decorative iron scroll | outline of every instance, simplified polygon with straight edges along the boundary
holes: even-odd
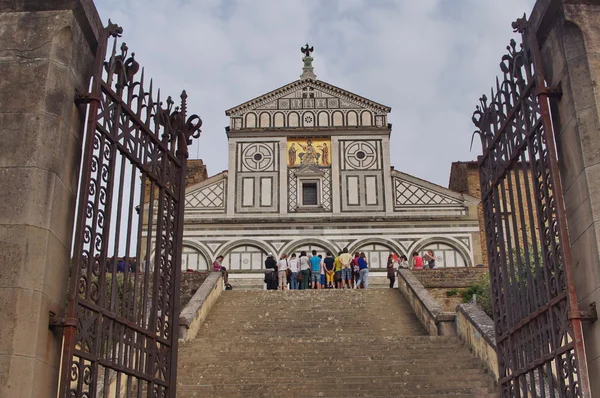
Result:
[[[480,180],[492,292],[492,301],[500,376],[499,383],[503,397],[591,397],[580,319],[569,316],[577,307],[565,213],[548,99],[558,93],[546,87],[540,61],[539,47],[534,33],[528,34],[528,23],[525,16],[513,23],[513,28],[522,35],[523,45],[512,39],[501,62],[502,80],[497,79],[489,97],[483,95],[472,118],[481,139],[483,155],[479,157]]]
[[[179,304],[179,294],[186,167],[189,143],[200,134],[201,120],[197,115],[187,116],[186,92],[181,93],[181,105],[176,108],[170,96],[163,105],[159,91],[155,95],[152,79],[147,86],[142,69],[125,43],[118,45],[123,29],[109,21],[100,38],[96,56],[91,93],[77,96],[77,102],[89,104],[89,114],[84,145],[83,162],[67,310],[60,388],[60,397],[175,397]]]

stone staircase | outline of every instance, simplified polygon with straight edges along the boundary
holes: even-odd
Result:
[[[262,272],[255,272],[253,273],[229,273],[229,281],[234,290],[265,290],[264,275]],[[369,275],[369,287],[374,288],[389,288],[389,281],[387,278],[387,273],[384,271],[371,271]],[[397,281],[395,286],[397,287]]]
[[[243,291],[224,291],[194,341],[180,344],[177,397],[195,397],[428,397],[485,398],[498,397],[492,378],[485,371],[483,366],[456,337],[428,336],[409,305],[397,289],[369,289],[363,290]]]

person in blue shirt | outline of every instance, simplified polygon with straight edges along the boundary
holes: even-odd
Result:
[[[126,264],[125,257],[123,257],[117,264],[117,270],[118,274],[119,272],[121,273],[125,272],[125,268]]]
[[[369,272],[368,265],[365,252],[361,252],[358,259],[359,273],[359,280],[357,281],[356,288],[361,288],[361,283],[362,285],[365,290],[368,286],[368,280]]]
[[[312,257],[310,257],[309,261],[311,265],[312,277],[311,275],[312,285],[312,289],[321,289],[320,276],[321,278],[321,258],[317,256],[316,250],[312,250]]]

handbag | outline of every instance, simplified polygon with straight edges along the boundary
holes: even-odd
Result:
[[[301,282],[303,279],[302,273],[300,272],[298,272],[296,276],[296,280],[299,282]]]

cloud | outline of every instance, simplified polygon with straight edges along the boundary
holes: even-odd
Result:
[[[299,78],[302,66],[300,48],[307,41],[314,46],[315,72],[319,79],[392,107],[389,121],[393,124],[391,148],[393,165],[398,169],[447,187],[451,161],[476,159],[478,151],[468,152],[472,130],[471,115],[480,95],[487,92],[499,71],[498,64],[513,33],[509,23],[531,9],[535,0],[506,0],[499,2],[472,0],[339,0],[335,1],[253,0],[176,0],[104,0],[96,4],[105,23],[110,18],[124,28],[124,39],[140,63],[164,93],[177,96],[184,87],[188,92],[189,110],[200,115],[204,121],[203,134],[191,150],[191,156],[203,158],[211,175],[227,168],[227,140],[224,128],[229,123],[223,111]]]

